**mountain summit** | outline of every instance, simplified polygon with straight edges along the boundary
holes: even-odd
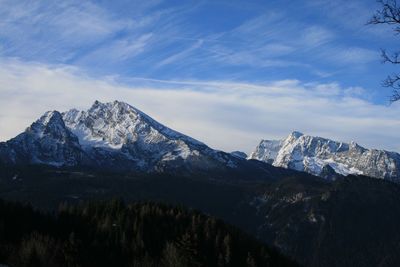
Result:
[[[332,176],[332,171],[345,176],[351,174],[360,174],[373,177],[396,181],[400,181],[400,175],[399,171],[400,163],[400,154],[383,150],[369,149],[363,147],[354,142],[348,143],[339,142],[319,137],[310,136],[294,131],[286,138],[282,140],[262,140],[248,159],[255,159],[266,162],[278,167],[282,167],[307,172],[319,176],[327,177]]]
[[[150,145],[168,140],[173,141],[180,140],[189,144],[198,146],[205,147],[203,143],[170,129],[154,120],[139,110],[123,102],[116,101],[108,103],[103,103],[96,101],[88,111],[80,111],[73,109],[67,112],[63,113],[63,118],[66,124],[71,130],[75,134],[79,137],[82,145],[86,145],[98,147],[106,147],[116,149],[120,149],[125,145],[129,143],[145,144]]]
[[[0,143],[0,164],[22,165],[39,164],[61,167],[85,167],[115,171],[166,172],[182,171],[186,173],[205,171],[233,170],[237,173],[241,172],[247,176],[251,172],[257,179],[266,174],[272,177],[276,175],[274,168],[258,161],[266,162],[274,166],[296,170],[331,179],[335,179],[338,175],[359,174],[396,181],[400,181],[400,155],[393,152],[364,148],[353,142],[348,144],[319,137],[308,136],[296,131],[283,140],[262,140],[255,150],[248,158],[256,161],[246,160],[246,154],[238,152],[227,153],[210,148],[205,144],[190,137],[166,127],[141,111],[126,103],[118,101],[103,103],[96,100],[88,110],[72,109],[66,112],[48,111],[22,133],[8,141]]]
[[[83,152],[80,148],[78,139],[66,126],[59,111],[48,111],[22,133],[5,143],[0,143],[0,161],[7,163],[16,164],[26,163],[35,164],[44,164],[56,166],[71,166],[76,165],[82,161]]]
[[[0,158],[3,162],[15,164],[43,164],[57,166],[93,166],[115,170],[163,171],[168,169],[185,168],[201,169],[234,167],[237,159],[226,153],[212,149],[197,140],[175,131],[159,123],[144,113],[126,103],[117,101],[106,103],[96,101],[86,112],[73,109],[61,114],[57,111],[46,112],[42,117],[31,125],[25,132],[10,140],[0,144]]]

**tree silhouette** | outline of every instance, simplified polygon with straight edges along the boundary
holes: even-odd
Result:
[[[18,267],[33,266],[100,266],[182,267],[191,266],[195,267],[212,266],[236,267],[247,266],[297,266],[296,264],[231,226],[221,221],[194,211],[152,203],[135,203],[128,205],[119,200],[83,203],[75,205],[61,204],[56,214],[41,213],[28,206],[0,201],[0,264]]]
[[[382,24],[391,25],[395,34],[400,34],[400,7],[397,0],[378,0],[378,3],[380,3],[381,7],[380,9],[376,11],[372,18],[369,20],[367,24],[377,25]],[[393,89],[393,93],[390,101],[393,102],[400,100],[400,74],[397,73],[390,75],[383,81],[382,85],[385,87],[391,88]],[[400,51],[388,52],[383,48],[381,51],[382,63],[400,64]]]

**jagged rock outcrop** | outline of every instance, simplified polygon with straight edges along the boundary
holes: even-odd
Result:
[[[0,158],[2,162],[14,164],[44,164],[58,166],[93,166],[107,169],[120,170],[160,171],[180,168],[189,169],[204,169],[233,168],[239,159],[223,152],[211,149],[206,145],[192,138],[175,131],[159,123],[141,111],[125,103],[117,101],[106,103],[96,102],[86,111],[70,110],[61,114],[56,111],[48,112],[28,128],[25,132],[10,140],[0,144]]]
[[[270,163],[275,166],[287,168],[307,172],[319,176],[332,177],[331,168],[340,175],[357,174],[396,181],[400,181],[399,166],[400,168],[400,156],[398,153],[381,150],[364,148],[354,142],[348,143],[339,142],[319,137],[308,136],[298,132],[292,132],[288,137],[282,140],[262,140],[255,150],[248,158],[255,159]]]
[[[50,111],[45,113],[42,117],[35,122],[22,133],[14,138],[6,142],[0,144],[0,158],[2,162],[17,164],[26,164],[30,163],[37,164],[43,164],[57,166],[73,166],[85,161],[85,154],[81,148],[78,139],[66,126],[60,113],[56,111]]]

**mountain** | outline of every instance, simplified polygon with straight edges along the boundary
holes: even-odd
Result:
[[[332,266],[338,267],[349,266],[367,267],[371,266],[400,266],[400,236],[397,222],[400,218],[400,185],[383,180],[366,177],[350,175],[334,182],[321,179],[313,179],[297,177],[289,177],[263,187],[263,192],[254,198],[253,204],[260,219],[255,235],[269,244],[275,246],[285,254],[297,259],[303,266],[315,267]]]
[[[25,132],[6,142],[0,143],[0,159],[3,163],[23,165],[30,164],[41,164],[67,167],[86,166],[112,170],[155,171],[170,171],[179,169],[196,170],[235,168],[239,159],[226,153],[212,149],[201,142],[175,131],[159,123],[141,111],[125,103],[117,101],[106,103],[96,101],[87,111],[70,110],[61,114],[57,111],[47,112],[38,120],[31,125]]]
[[[221,219],[238,227],[269,246],[277,249],[303,266],[316,267],[345,267],[349,266],[368,267],[376,266],[387,267],[400,266],[400,233],[397,228],[400,217],[400,185],[385,180],[351,175],[335,181],[331,181],[293,170],[278,168],[270,174],[269,179],[259,180],[250,180],[246,178],[252,175],[251,170],[241,174],[243,179],[232,179],[232,172],[225,172],[226,179],[209,179],[213,174],[202,173],[198,175],[183,176],[163,173],[116,173],[91,170],[74,170],[38,165],[24,166],[0,166],[0,198],[25,203],[30,202],[34,207],[53,212],[59,208],[61,203],[79,204],[88,201],[122,198],[128,203],[148,201],[154,201],[193,208]],[[31,226],[27,220],[10,219],[11,224],[18,229],[24,229]],[[93,229],[90,221],[87,229]],[[166,225],[157,220],[161,227]],[[0,238],[2,229],[8,229],[0,226]],[[0,254],[7,251],[0,248]],[[10,218],[4,214],[5,219]]]
[[[22,133],[16,137],[4,143],[0,143],[0,161],[11,164],[29,163],[34,164],[44,164],[56,166],[71,166],[76,165],[83,161],[84,154],[80,147],[78,138],[67,128],[60,113],[56,111],[50,111],[45,113],[42,117],[35,122]]]
[[[116,197],[122,198],[129,203],[140,201],[157,201],[198,209],[207,214],[218,217],[244,230],[268,245],[278,249],[304,266],[317,267],[356,266],[400,266],[400,234],[397,229],[400,218],[400,185],[392,182],[397,180],[398,154],[379,150],[368,150],[354,143],[348,144],[294,132],[284,140],[262,142],[247,160],[242,152],[226,153],[212,149],[200,142],[161,125],[140,111],[122,102],[102,103],[97,101],[86,111],[71,110],[63,113],[55,111],[47,112],[17,137],[0,144],[0,197],[7,200],[29,202],[35,207],[53,212],[62,203],[80,203],[90,200],[104,200]],[[23,220],[13,220],[21,223],[23,228],[30,225]],[[1,232],[4,225],[0,223],[0,240],[4,240]],[[10,252],[8,245],[4,250],[0,246],[0,252]],[[376,179],[362,176],[361,173],[380,178]],[[113,221],[107,219],[101,227],[108,225]],[[322,179],[306,172],[329,178]],[[42,236],[39,240],[50,240]]]
[[[247,158],[247,154],[241,151],[234,151],[230,153],[231,155],[237,157],[241,159],[245,159]]]
[[[117,101],[106,103],[96,101],[89,109],[81,111],[74,109],[61,113],[57,111],[48,111],[22,133],[9,141],[0,143],[0,163],[18,165],[41,164],[59,167],[82,168],[93,168],[114,171],[167,172],[195,173],[201,171],[223,172],[228,169],[234,172],[245,172],[251,169],[258,169],[259,177],[277,170],[245,160],[246,154],[239,151],[228,153],[212,149],[203,143],[167,127],[159,123],[141,111],[126,103]],[[303,171],[330,179],[335,179],[340,175],[359,174],[396,181],[400,180],[400,155],[393,152],[364,148],[355,143],[346,144],[319,137],[308,136],[298,132],[293,132],[285,140],[263,140],[248,158],[266,162],[274,166]]]
[[[363,175],[400,182],[400,174],[399,170],[400,164],[400,154],[383,150],[369,149],[363,147],[353,142],[349,143],[338,142],[323,138],[305,135],[299,132],[292,132],[286,139],[280,140],[262,140],[255,150],[248,158],[266,162],[278,167],[282,167],[300,171],[304,171],[315,175],[335,179],[335,173],[346,176],[350,174]]]

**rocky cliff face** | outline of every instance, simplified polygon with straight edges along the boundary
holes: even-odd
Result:
[[[238,159],[226,153],[212,149],[201,142],[175,131],[159,123],[135,108],[125,103],[116,101],[108,103],[101,103],[97,101],[87,111],[80,111],[73,109],[61,114],[56,111],[48,112],[32,125],[23,133],[4,143],[0,143],[0,158],[3,162],[15,164],[44,164],[58,166],[74,166],[85,165],[117,170],[163,171],[168,169],[183,168],[189,169],[230,168],[235,167],[235,163]]]
[[[319,176],[326,176],[332,170],[341,175],[358,174],[362,174],[368,176],[396,181],[400,181],[399,167],[400,165],[400,155],[394,152],[390,152],[383,150],[370,149],[364,148],[353,142],[349,144],[335,141],[319,137],[308,136],[298,132],[292,132],[288,137],[282,140],[262,140],[255,150],[249,158],[259,160],[270,163],[275,166],[287,168],[307,172]]]
[[[84,161],[85,156],[79,144],[78,138],[67,128],[60,113],[56,111],[50,111],[45,113],[42,117],[35,122],[22,133],[16,137],[6,142],[0,144],[0,158],[3,162],[17,164],[29,163],[38,164],[44,164],[56,166],[72,166]]]

